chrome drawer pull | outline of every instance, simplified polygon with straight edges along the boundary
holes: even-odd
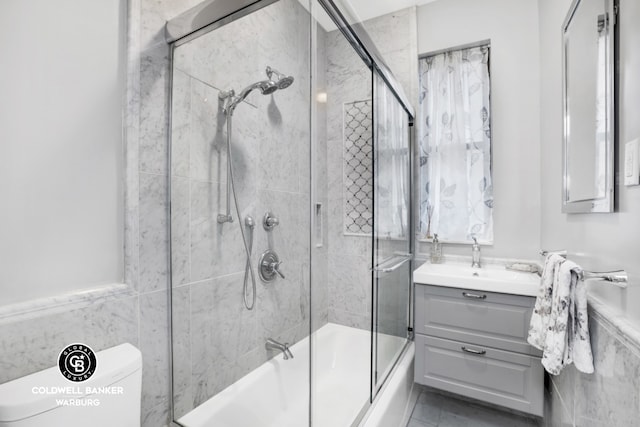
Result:
[[[463,292],[462,291],[462,295],[467,298],[478,299],[482,299],[480,300],[486,299],[486,295],[484,294],[480,295],[471,293]]]
[[[486,350],[476,350],[467,348],[464,346],[462,346],[461,349],[465,352],[477,355],[482,355],[486,354]]]

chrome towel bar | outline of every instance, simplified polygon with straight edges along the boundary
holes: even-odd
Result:
[[[619,270],[604,272],[598,272],[583,270],[580,276],[580,280],[600,280],[612,284],[621,288],[627,288],[628,284],[628,275],[625,270]],[[567,250],[557,250],[553,251],[543,250],[539,250],[539,255],[546,256],[550,254],[556,254],[567,258]]]
[[[396,270],[407,262],[411,261],[412,257],[411,255],[402,255],[400,256],[396,256],[386,260],[381,263],[370,271],[386,273],[392,272]],[[383,267],[383,265],[388,264],[392,260],[398,261],[392,265],[387,267]]]
[[[606,272],[599,272],[587,271],[583,270],[581,276],[581,280],[601,280],[612,284],[621,288],[627,288],[628,284],[628,276],[625,270],[621,270]]]
[[[551,251],[545,250],[540,250],[539,253],[541,256],[545,256],[545,257],[550,254],[556,254],[566,258],[567,254],[567,250],[555,250]]]

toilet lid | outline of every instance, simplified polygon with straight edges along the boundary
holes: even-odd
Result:
[[[67,380],[56,366],[0,385],[0,422],[7,422],[16,421],[31,417],[53,409],[59,406],[57,401],[68,399],[81,399],[95,393],[95,389],[99,387],[109,387],[140,369],[142,365],[141,352],[131,344],[126,343],[96,353],[97,367],[94,375],[84,382],[74,382]]]

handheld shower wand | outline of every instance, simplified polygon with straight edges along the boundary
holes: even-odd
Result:
[[[269,79],[256,82],[243,89],[236,97],[235,90],[221,91],[218,96],[221,108],[226,117],[227,133],[226,137],[227,157],[227,190],[226,213],[217,215],[217,222],[221,224],[234,221],[231,213],[231,198],[233,196],[237,218],[240,218],[241,212],[236,193],[231,145],[232,135],[232,119],[235,108],[253,91],[257,88],[264,95],[269,95],[280,89],[285,89],[293,83],[293,77],[284,75],[268,66],[266,70]],[[253,230],[255,226],[254,220],[249,216],[245,218],[244,228],[240,223],[240,231],[246,256],[246,260],[243,290],[243,299],[245,307],[249,310],[254,309],[256,298],[256,282],[251,260],[253,241]],[[250,305],[247,297],[248,277],[251,277],[253,295]],[[277,81],[272,80],[273,73],[278,77]],[[250,233],[247,240],[246,233]]]

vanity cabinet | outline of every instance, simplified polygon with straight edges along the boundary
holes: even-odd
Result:
[[[543,416],[544,374],[540,359],[541,352],[528,344],[526,340],[529,323],[535,301],[535,297],[449,287],[415,284],[415,339],[416,349],[415,382],[539,416]]]

